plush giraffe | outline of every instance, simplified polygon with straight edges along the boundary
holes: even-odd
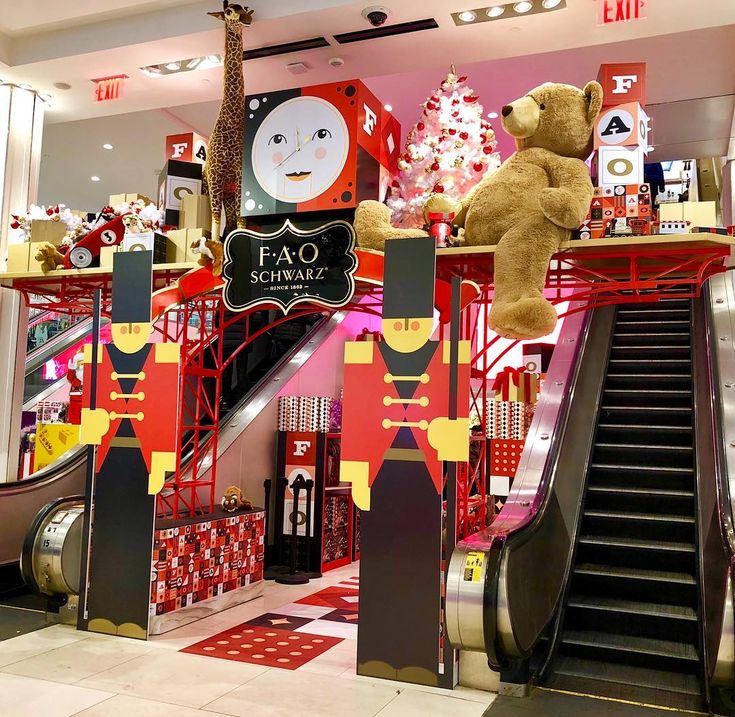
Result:
[[[222,247],[219,241],[221,226],[221,213],[224,206],[226,228],[231,229],[243,226],[240,213],[242,162],[242,141],[244,117],[244,96],[242,28],[251,25],[253,11],[246,7],[223,0],[223,12],[212,12],[208,14],[225,22],[224,84],[222,101],[217,119],[209,140],[205,171],[205,190],[209,193],[212,217],[212,237],[210,250],[221,258]],[[214,271],[221,270],[221,262],[215,262]]]

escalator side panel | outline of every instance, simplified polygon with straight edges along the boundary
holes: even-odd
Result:
[[[734,545],[729,469],[733,456],[732,438],[735,427],[735,398],[732,387],[735,376],[735,290],[730,274],[722,274],[712,278],[705,289],[703,298],[694,304],[695,353],[694,357],[695,423],[697,447],[697,495],[699,519],[698,552],[700,576],[700,600],[702,619],[701,638],[707,688],[735,685],[735,652],[733,629],[733,594],[731,561]]]
[[[596,428],[598,408],[606,373],[615,314],[613,306],[595,310],[590,329],[581,357],[568,415],[556,460],[553,466],[547,498],[536,519],[527,529],[509,537],[502,560],[499,590],[500,597],[497,608],[501,642],[509,656],[526,658],[554,616],[563,596],[572,561],[589,459]]]

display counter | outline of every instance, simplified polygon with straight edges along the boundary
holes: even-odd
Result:
[[[218,508],[211,514],[182,519],[158,519],[155,526],[152,560],[149,635],[160,634],[260,596],[263,591],[263,571],[265,512],[259,508],[228,513]]]

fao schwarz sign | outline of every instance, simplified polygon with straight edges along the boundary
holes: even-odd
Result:
[[[225,305],[232,311],[242,311],[262,305],[278,306],[286,313],[297,304],[310,304],[332,308],[344,307],[352,298],[355,290],[354,274],[358,263],[354,250],[355,236],[352,227],[347,222],[335,221],[312,230],[300,230],[287,221],[279,230],[271,234],[263,234],[249,230],[235,230],[225,240],[225,260],[223,268]]]

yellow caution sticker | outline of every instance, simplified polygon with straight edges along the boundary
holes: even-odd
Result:
[[[464,576],[464,581],[471,582],[480,582],[482,578],[482,573],[485,560],[485,556],[484,553],[477,551],[472,551],[467,554],[465,561]]]

